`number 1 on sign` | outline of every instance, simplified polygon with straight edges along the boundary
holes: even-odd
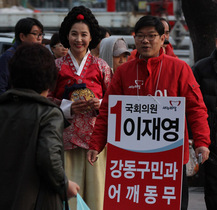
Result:
[[[122,101],[117,101],[116,105],[113,107],[111,107],[111,114],[116,114],[116,124],[115,137],[115,141],[120,142],[121,136],[121,125],[122,109]]]

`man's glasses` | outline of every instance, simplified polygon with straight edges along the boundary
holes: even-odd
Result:
[[[148,35],[140,34],[136,34],[135,37],[138,41],[144,41],[142,40],[147,39],[149,41],[153,41],[156,37],[157,36],[161,36],[158,34],[146,34]]]
[[[28,33],[33,35],[37,38],[41,38],[40,37],[43,39],[45,35],[46,34],[42,33],[30,32],[32,33]]]

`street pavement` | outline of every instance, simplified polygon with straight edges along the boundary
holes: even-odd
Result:
[[[188,210],[206,210],[206,208],[204,198],[204,192],[203,187],[189,187],[189,199]]]

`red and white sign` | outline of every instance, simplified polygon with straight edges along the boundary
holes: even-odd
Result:
[[[106,174],[106,180],[104,204],[104,210],[137,209],[155,210],[164,209],[171,210],[180,209],[181,201],[182,172],[183,162],[183,145],[184,133],[185,111],[185,99],[182,97],[165,97],[139,96],[123,96],[111,95],[109,98],[108,137],[107,163]]]

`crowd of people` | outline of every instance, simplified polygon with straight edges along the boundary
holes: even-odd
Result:
[[[62,22],[58,33],[54,34],[49,43],[49,50],[43,45],[44,29],[42,23],[33,18],[24,18],[18,21],[15,27],[15,44],[0,57],[0,120],[1,124],[0,133],[1,148],[0,156],[2,160],[0,164],[2,172],[0,176],[0,209],[43,209],[47,210],[76,209],[77,203],[76,196],[78,192],[92,210],[103,210],[103,205],[106,167],[108,107],[108,95],[119,95],[156,96],[159,91],[165,94],[164,97],[175,96],[186,97],[186,117],[185,130],[181,210],[188,210],[188,186],[186,174],[186,164],[189,159],[189,151],[187,121],[191,128],[196,154],[202,153],[202,163],[205,163],[205,199],[208,210],[215,209],[217,202],[217,134],[215,126],[217,118],[216,105],[217,89],[216,91],[217,56],[216,48],[211,56],[195,64],[192,68],[174,54],[172,46],[169,41],[170,26],[166,19],[150,16],[144,16],[138,20],[134,28],[135,50],[130,52],[126,40],[122,37],[111,36],[110,31],[100,26],[89,8],[81,6],[72,8]],[[141,86],[133,89],[128,87],[134,85],[137,79],[143,81]]]

